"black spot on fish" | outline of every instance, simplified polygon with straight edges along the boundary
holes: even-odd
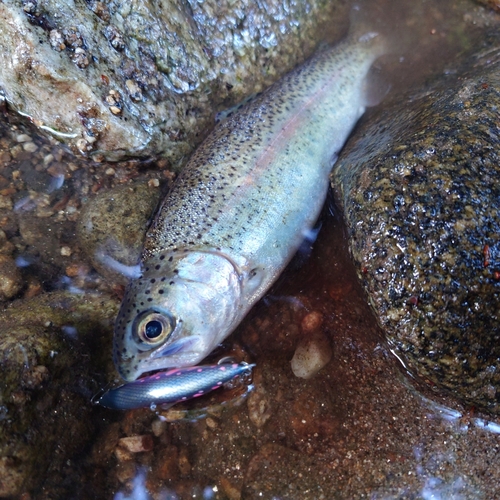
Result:
[[[157,279],[153,278],[150,280],[150,284],[151,282],[152,284],[156,282],[156,280]]]
[[[159,295],[160,294],[163,294],[165,292],[163,291],[165,290],[162,289],[158,290]]]

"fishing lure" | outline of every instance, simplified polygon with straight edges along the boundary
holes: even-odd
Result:
[[[163,405],[171,406],[176,403],[184,401],[201,396],[221,387],[228,382],[240,375],[250,371],[256,365],[242,362],[240,363],[226,363],[214,365],[203,365],[173,369],[165,372],[160,372],[117,387],[106,392],[95,402],[100,405],[112,409],[125,410]]]

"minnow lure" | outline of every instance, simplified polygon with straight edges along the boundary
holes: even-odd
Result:
[[[213,365],[204,365],[175,369],[145,377],[110,390],[97,399],[96,403],[107,408],[119,410],[124,410],[173,404],[201,396],[221,387],[236,377],[250,371],[255,365],[243,362],[239,363],[229,363]]]
[[[331,168],[346,139],[367,105],[365,78],[373,62],[386,51],[384,38],[372,32],[360,37],[352,35],[343,42],[318,54],[277,82],[220,123],[191,157],[162,204],[146,236],[141,261],[141,276],[129,282],[115,325],[113,357],[118,371],[126,381],[133,381],[146,372],[198,364],[234,330],[257,300],[261,298],[284,269],[317,219],[327,194]]]

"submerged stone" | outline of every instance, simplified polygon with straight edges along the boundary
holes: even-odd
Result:
[[[107,191],[103,191],[87,202],[80,215],[77,227],[77,234],[81,247],[89,257],[93,265],[103,276],[115,283],[127,284],[130,277],[124,274],[132,271],[132,267],[138,264],[147,228],[153,215],[154,211],[161,199],[161,189],[152,185],[147,181],[137,181],[130,184],[118,186]]]
[[[93,437],[97,426],[90,418],[93,411],[91,399],[98,387],[94,377],[106,362],[110,365],[110,345],[112,322],[117,310],[117,300],[105,295],[56,292],[39,296],[33,299],[16,301],[8,308],[0,312],[0,428],[0,498],[20,498],[27,494],[44,491],[44,498],[61,498],[78,497],[79,473],[73,465],[73,458],[80,455]]]
[[[500,414],[500,186],[498,182],[500,174],[500,128],[498,117],[500,102],[500,43],[494,40],[455,72],[442,75],[423,92],[413,91],[390,102],[364,122],[348,145],[335,167],[332,180],[347,223],[350,249],[360,278],[376,316],[390,343],[410,371],[438,386],[451,391],[470,405]]]

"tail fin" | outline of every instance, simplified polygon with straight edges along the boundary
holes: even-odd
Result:
[[[370,0],[357,0],[350,10],[350,35],[357,36],[360,42],[365,41],[372,43],[371,39],[376,35],[384,40],[383,46],[384,50],[383,54],[388,54],[402,56],[409,52],[414,45],[418,43],[419,29],[414,24],[419,15],[426,14],[420,11],[412,2],[406,2],[396,1],[382,7],[379,2],[374,2]]]

